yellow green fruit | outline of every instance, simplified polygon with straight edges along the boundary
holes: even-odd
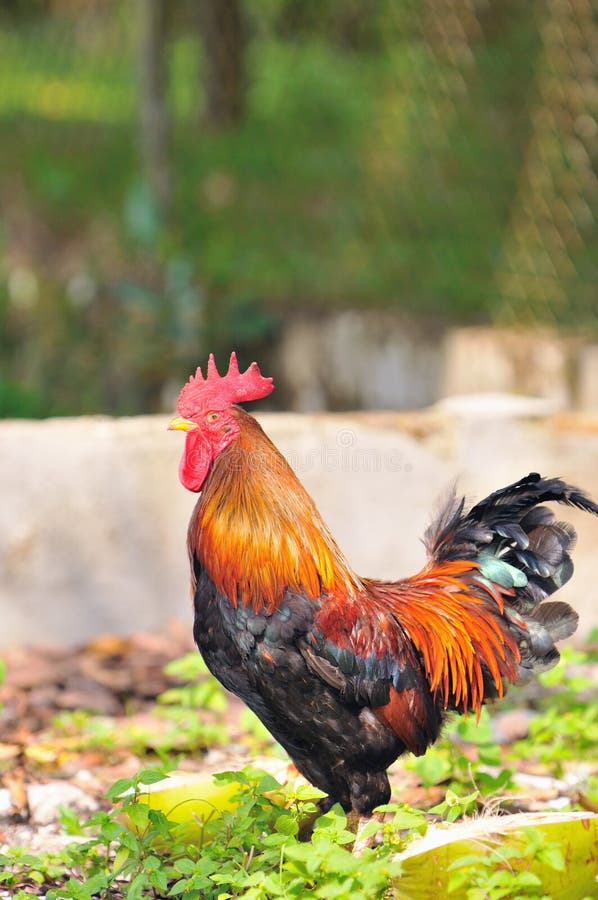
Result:
[[[213,837],[214,826],[225,811],[233,812],[237,805],[233,798],[238,794],[241,786],[236,782],[220,783],[209,777],[184,774],[173,774],[161,781],[144,787],[137,802],[147,804],[150,809],[160,810],[171,822],[177,823],[180,827],[180,836],[195,843],[204,843]]]
[[[514,872],[529,871],[540,879],[544,893],[554,900],[581,900],[598,897],[598,815],[587,812],[546,812],[500,816],[483,816],[461,824],[430,827],[425,836],[412,842],[399,857],[403,864],[403,876],[393,884],[395,900],[428,900],[432,897],[446,897],[450,877],[458,860],[480,857],[494,849],[508,848],[516,853],[507,855],[503,867]],[[540,855],[530,859],[528,852],[529,842],[526,832],[529,828],[542,834],[542,846],[557,848],[562,861],[562,868],[551,865]],[[451,900],[462,900],[468,895],[465,887],[450,894]]]

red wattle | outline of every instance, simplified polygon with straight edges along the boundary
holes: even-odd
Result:
[[[212,451],[210,445],[198,428],[186,433],[185,448],[179,467],[179,478],[184,487],[192,492],[200,492],[210,469],[212,461]]]

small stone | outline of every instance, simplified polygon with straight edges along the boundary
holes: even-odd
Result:
[[[8,789],[0,789],[0,819],[8,817],[11,812],[12,808],[12,800],[10,792]]]
[[[97,802],[90,796],[82,790],[69,782],[56,780],[43,784],[33,784],[28,787],[28,799],[32,823],[42,825],[58,821],[60,817],[59,807],[65,806],[75,810],[79,814],[86,814],[95,811],[98,807]]]
[[[537,714],[533,711],[528,709],[516,709],[493,715],[490,724],[493,742],[504,744],[510,744],[515,741],[523,739],[528,736],[530,721]]]

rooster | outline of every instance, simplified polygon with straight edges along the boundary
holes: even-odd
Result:
[[[560,480],[532,473],[467,509],[464,500],[452,495],[424,535],[429,560],[419,574],[392,583],[358,576],[352,569],[298,478],[254,418],[236,404],[266,397],[273,389],[273,380],[262,376],[255,362],[242,374],[233,352],[227,373],[221,377],[211,354],[205,378],[200,367],[182,388],[170,429],[187,432],[179,473],[183,487],[200,494],[190,521],[188,539],[195,612],[194,637],[211,673],[253,710],[308,780],[328,795],[324,808],[337,803],[362,817],[391,798],[386,768],[405,751],[421,756],[436,739],[450,711],[479,713],[485,701],[503,696],[507,683],[521,683],[555,665],[560,657],[554,643],[574,633],[579,617],[565,602],[543,602],[571,577],[575,532],[569,524],[558,521],[544,503],[553,501],[598,514],[598,507],[586,494]]]

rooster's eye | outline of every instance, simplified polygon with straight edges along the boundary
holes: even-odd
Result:
[[[211,423],[215,422],[219,418],[219,414],[216,412],[207,413],[206,420]]]

